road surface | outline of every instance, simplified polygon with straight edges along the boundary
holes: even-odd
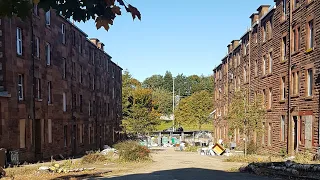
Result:
[[[163,149],[152,154],[154,162],[147,166],[129,171],[124,174],[115,175],[110,177],[101,177],[98,179],[123,180],[243,180],[266,180],[272,178],[256,176],[251,174],[231,172],[226,172],[232,168],[237,168],[241,166],[241,163],[237,163],[223,162],[223,159],[220,157],[214,157],[202,156],[196,153],[181,152],[177,152],[172,149]]]

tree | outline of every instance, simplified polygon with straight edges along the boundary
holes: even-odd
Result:
[[[246,144],[247,146],[248,137],[253,133],[258,133],[259,135],[259,132],[263,131],[262,124],[263,121],[265,116],[265,110],[263,107],[262,99],[261,96],[256,97],[255,101],[250,102],[248,101],[247,92],[248,91],[237,91],[234,95],[227,115],[228,123],[231,134],[233,133],[235,129],[239,129],[240,132],[244,134],[245,138],[245,156],[247,152],[247,149]]]
[[[123,109],[122,112],[124,117],[128,116],[129,114],[129,110],[132,106],[133,102],[133,94],[132,94],[135,89],[141,86],[141,83],[137,80],[132,77],[132,76],[127,69],[123,72],[122,79],[122,105]]]
[[[151,89],[147,89],[140,87],[138,87],[133,90],[130,103],[131,105],[129,109],[128,108],[128,113],[124,118],[122,122],[122,126],[123,126],[126,132],[135,133],[139,133],[144,134],[151,131],[155,130],[158,125],[160,124],[160,120],[159,118],[160,116],[154,108],[152,98],[152,91]]]
[[[175,78],[175,94],[179,95],[180,96],[190,96],[191,94],[191,87],[188,81],[186,76],[182,74],[178,74]]]
[[[163,76],[161,75],[152,75],[152,76],[145,79],[142,84],[144,86],[142,87],[153,89],[153,90],[158,89],[163,89],[164,79],[163,81]]]
[[[166,91],[172,92],[173,88],[173,77],[171,72],[170,71],[166,71],[166,72],[163,79],[164,81],[163,85],[163,89],[168,90]]]
[[[154,91],[153,89],[152,95],[153,101],[153,105],[155,109],[159,113],[163,115],[168,115],[172,113],[172,93],[167,91],[163,89],[155,89]]]
[[[213,91],[213,76],[201,76],[193,75],[188,77],[188,81],[191,87],[191,93],[198,92],[204,90],[209,91],[207,92],[212,93]]]
[[[85,22],[91,19],[95,21],[97,29],[104,27],[108,32],[110,24],[112,26],[116,17],[122,14],[121,7],[123,8],[132,15],[133,19],[137,18],[141,21],[141,14],[137,8],[129,4],[123,3],[127,1],[121,0],[0,0],[0,17],[6,16],[11,17],[13,14],[23,19],[27,17],[30,13],[32,9],[32,3],[37,4],[39,8],[43,8],[46,12],[50,9],[55,9],[57,14],[60,14],[66,18],[71,18],[78,22],[82,21]]]
[[[198,130],[201,130],[202,125],[209,123],[212,120],[208,117],[213,110],[213,104],[212,97],[210,93],[206,91],[201,91],[193,94],[189,97],[187,97],[181,100],[177,109],[175,112],[175,115],[177,122],[183,125],[192,125],[197,126]]]

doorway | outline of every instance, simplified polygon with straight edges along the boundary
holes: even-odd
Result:
[[[41,134],[42,130],[41,121],[40,119],[35,119],[35,130],[34,134],[35,142],[35,149],[36,159],[40,159],[42,158],[41,154],[42,152],[41,148],[42,144],[41,141],[42,143],[42,132]]]

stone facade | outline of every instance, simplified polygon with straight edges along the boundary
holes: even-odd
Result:
[[[319,47],[320,41],[320,1],[311,0],[302,0],[298,1],[290,0],[275,0],[275,6],[261,5],[251,17],[251,28],[241,37],[240,41],[233,41],[228,47],[228,54],[222,59],[222,63],[214,69],[215,79],[215,96],[214,103],[216,111],[214,119],[215,127],[215,137],[225,139],[225,141],[235,141],[239,143],[243,142],[241,133],[236,131],[228,134],[228,124],[226,119],[228,111],[228,107],[232,101],[232,97],[235,91],[240,89],[248,91],[249,99],[252,102],[259,93],[265,101],[266,115],[264,126],[264,133],[258,140],[256,135],[252,138],[255,142],[263,147],[262,149],[271,153],[277,154],[284,150],[291,154],[308,149],[316,153],[319,146],[319,90],[320,86],[319,82],[320,51]],[[287,135],[292,133],[292,137]],[[232,137],[228,136],[232,133]]]
[[[4,147],[10,151],[19,150],[20,162],[27,161],[33,161],[55,157],[61,154],[65,156],[71,156],[85,153],[85,151],[102,148],[106,144],[111,145],[120,138],[120,123],[122,116],[121,98],[122,90],[122,69],[118,65],[111,61],[111,57],[104,50],[104,44],[97,39],[87,39],[87,35],[69,21],[58,15],[53,10],[47,15],[42,9],[34,12],[32,20],[28,19],[24,21],[18,18],[0,18],[0,106],[1,110],[0,147]]]

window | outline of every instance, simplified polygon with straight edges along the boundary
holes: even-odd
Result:
[[[311,115],[306,115],[308,116],[303,116],[304,122],[304,136],[305,148],[307,149],[311,149],[313,146],[313,137],[314,133],[313,126],[313,116]]]
[[[63,77],[65,80],[66,77],[66,75],[67,71],[66,73],[67,69],[67,63],[65,58],[63,58]]]
[[[19,127],[20,143],[20,148],[26,148],[26,123],[25,119],[20,119],[19,123]]]
[[[301,30],[299,26],[297,29],[297,42],[298,50],[302,49],[301,48]]]
[[[285,116],[283,115],[281,115],[281,141],[285,141],[285,131],[286,133],[285,124]]]
[[[293,2],[293,6],[294,8],[298,8],[300,5],[300,0],[294,0]]]
[[[269,34],[268,38],[269,36],[269,41],[272,37],[273,32],[272,31],[273,27],[273,23],[272,19],[270,19],[269,24],[268,30]]]
[[[293,44],[292,46],[293,52],[298,52],[301,48],[301,31],[300,27],[296,27],[294,28],[293,29]]]
[[[268,126],[268,146],[271,146],[272,144],[272,123],[269,123]]]
[[[76,31],[72,30],[72,45],[75,46],[75,41],[76,37],[75,32]]]
[[[35,43],[34,41],[35,49],[35,56],[38,58],[40,58],[40,42],[39,37],[35,37]]]
[[[16,35],[17,43],[16,41],[17,45],[17,53],[18,55],[22,55],[22,47],[23,49],[22,44],[23,44],[22,41],[22,29],[18,27],[16,31]]]
[[[269,52],[269,74],[273,73],[272,72],[273,64],[273,59],[272,54],[273,56],[272,52]]]
[[[89,140],[88,144],[91,144],[92,140],[91,142],[91,133],[92,135],[91,128],[92,130],[91,125],[89,125],[88,130],[88,140]]]
[[[66,40],[65,29],[65,24],[62,24],[61,27],[61,32],[62,44],[66,44]]]
[[[94,91],[95,87],[95,77],[93,77],[92,80],[92,88]]]
[[[240,57],[240,53],[237,54],[238,62],[238,66],[240,66],[241,61]]]
[[[263,130],[262,139],[262,144],[264,147],[265,143],[265,122],[263,122],[262,125],[262,132]]]
[[[68,140],[68,136],[67,131],[68,133],[67,129],[68,129],[66,124],[65,126],[64,124],[64,146],[67,147],[68,143],[67,138]]]
[[[262,65],[262,71],[263,77],[266,73],[266,55],[263,56]]]
[[[272,107],[272,88],[269,88],[268,99],[268,109],[271,109]]]
[[[112,68],[112,78],[115,78],[115,68],[116,67]],[[228,70],[224,71],[227,72],[227,71]],[[225,67],[227,67],[226,65]]]
[[[115,90],[113,86],[112,91],[112,97],[114,100],[115,96]]]
[[[91,101],[89,101],[88,110],[89,116],[93,115],[92,114],[92,108]]]
[[[307,96],[312,96],[313,94],[313,71],[312,69],[308,69],[307,72]]]
[[[63,94],[63,111],[66,112],[67,110],[67,99],[65,91]]]
[[[46,12],[45,17],[46,25],[49,26],[50,26],[51,22],[51,17],[50,10]]]
[[[82,145],[83,141],[83,136],[84,130],[83,132],[84,128],[83,130],[83,124],[80,124],[79,127],[79,141]]]
[[[52,120],[50,119],[48,119],[48,124],[47,122],[48,128],[47,132],[48,134],[48,143],[52,143]]]
[[[314,46],[314,27],[313,20],[311,20],[310,22],[309,20],[308,27],[308,37],[307,42],[308,40],[308,44],[307,48],[309,49],[312,49]]]
[[[83,68],[80,64],[80,78],[79,79],[81,84],[83,81]]]
[[[72,62],[72,76],[74,77],[76,73],[75,70],[76,72],[76,66],[75,62]]]
[[[41,99],[41,79],[40,78],[36,78],[36,97],[37,99]]]
[[[247,82],[246,76],[247,74],[246,66],[244,66],[243,71],[244,84],[245,83]]]
[[[72,104],[73,110],[76,110],[77,100],[77,95],[75,94],[73,94]]]
[[[286,0],[283,0],[283,19],[286,19]]]
[[[286,37],[285,35],[282,39],[282,47],[281,45],[282,53],[282,57],[281,61],[285,61],[286,59],[286,53],[287,55],[286,46],[287,39],[286,41]]]
[[[79,99],[80,103],[79,101],[80,105],[80,112],[83,112],[83,99],[82,95],[80,95]]]
[[[299,87],[300,81],[299,72],[293,72],[292,75],[291,86],[292,90],[292,94],[296,96],[299,95],[299,89],[300,91]]]
[[[51,81],[49,81],[48,84],[48,104],[52,104],[52,92]]]
[[[94,63],[95,59],[95,54],[94,49],[91,49],[90,51],[90,55],[92,63],[92,64],[96,64]]]
[[[254,72],[255,76],[258,76],[258,60],[255,60],[254,65]]]
[[[263,89],[262,94],[263,95],[262,98],[263,107],[266,107],[266,91],[267,90]]]
[[[24,76],[21,74],[19,74],[18,77],[18,99],[21,100],[19,101],[24,100]]]
[[[267,34],[266,29],[266,24],[264,24],[263,27],[263,33],[262,31],[263,35],[263,42],[266,42],[266,38]]]
[[[82,38],[80,34],[79,38],[79,42],[78,47],[79,53],[82,53]]]
[[[281,78],[281,86],[280,90],[281,88],[280,96],[280,100],[285,100],[286,96],[286,88],[285,81],[286,83],[285,77],[285,76]]]
[[[51,65],[51,47],[49,43],[46,43],[45,50],[46,48],[46,61],[47,65]]]
[[[292,35],[293,43],[293,52],[296,52],[297,50],[297,40],[296,33],[297,35],[296,29],[293,29],[293,34],[292,32],[293,36]]]
[[[34,15],[37,15],[38,17],[39,13],[39,9],[37,4],[34,4],[33,7],[33,11]]]

